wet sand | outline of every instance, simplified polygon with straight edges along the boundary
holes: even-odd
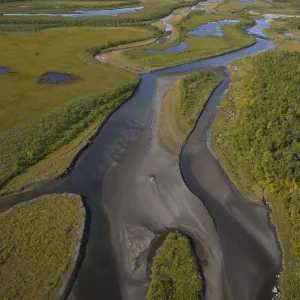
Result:
[[[281,253],[274,230],[270,229],[268,210],[262,203],[254,203],[247,200],[236,188],[220,165],[216,156],[209,148],[209,130],[214,118],[224,90],[228,88],[230,81],[229,74],[226,72],[222,83],[213,94],[201,115],[195,128],[186,141],[181,154],[180,167],[184,180],[189,189],[201,199],[213,217],[221,242],[221,247],[225,264],[225,274],[230,293],[231,299],[272,299],[272,289],[276,284],[276,272],[281,266]]]
[[[124,232],[124,225],[141,226],[148,228],[154,233],[161,232],[171,229],[180,229],[193,239],[198,256],[203,262],[204,274],[206,278],[206,299],[223,299],[223,262],[222,255],[219,249],[219,241],[212,220],[203,204],[187,188],[182,180],[178,164],[178,158],[161,147],[158,141],[157,130],[157,123],[164,94],[172,83],[181,76],[176,76],[158,77],[157,82],[157,91],[148,118],[138,139],[128,148],[124,157],[108,171],[105,177],[103,188],[103,202],[106,210],[112,221],[111,226],[115,248],[117,253],[121,288],[123,299],[145,299],[148,281],[146,270],[139,273],[132,273],[128,263],[128,250]]]

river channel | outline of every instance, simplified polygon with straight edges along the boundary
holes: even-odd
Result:
[[[273,47],[272,41],[257,36],[255,45],[232,53],[154,72],[142,74],[140,83],[132,98],[122,106],[111,116],[90,145],[81,154],[74,164],[72,171],[64,178],[42,184],[19,194],[0,197],[0,212],[4,211],[16,204],[44,194],[52,193],[70,192],[82,195],[88,210],[87,230],[81,259],[68,298],[72,300],[121,299],[145,299],[149,280],[144,269],[133,272],[129,265],[130,245],[126,231],[128,226],[147,228],[156,235],[175,228],[183,231],[192,239],[206,278],[206,300],[226,299],[239,300],[271,300],[274,295],[272,290],[276,284],[276,278],[281,266],[281,252],[273,229],[269,222],[268,210],[263,204],[250,202],[241,195],[230,180],[209,147],[209,130],[216,114],[217,108],[224,93],[229,87],[230,77],[224,65],[236,59],[254,54]],[[175,81],[185,74],[208,67],[222,77],[222,83],[214,92],[204,110],[200,116],[195,128],[186,141],[179,159],[160,146],[157,136],[157,123],[164,94]],[[266,26],[267,19],[253,26]],[[154,175],[156,180],[151,180],[149,174]]]

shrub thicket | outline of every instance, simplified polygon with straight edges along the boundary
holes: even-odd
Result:
[[[219,131],[217,150],[225,166],[230,166],[234,169],[240,168],[246,171],[262,189],[266,197],[274,209],[272,218],[276,225],[284,252],[284,268],[281,279],[282,293],[281,300],[298,300],[300,293],[300,206],[300,110],[299,106],[300,100],[300,53],[270,51],[240,61],[238,73],[233,71],[233,82],[229,92],[230,97],[226,97],[216,121]],[[226,117],[222,118],[224,111],[228,112]]]
[[[9,180],[50,153],[74,139],[78,133],[91,124],[98,118],[103,119],[116,109],[122,103],[130,97],[136,88],[138,81],[124,85],[112,92],[109,92],[98,95],[92,95],[77,99],[68,103],[62,107],[58,107],[46,113],[30,119],[26,123],[22,123],[0,134],[0,186],[4,184]]]
[[[153,260],[152,271],[152,281],[149,288],[147,299],[150,300],[166,299],[171,300],[199,300],[202,294],[202,281],[194,255],[193,255],[190,243],[187,237],[177,232],[172,232],[167,237],[163,244],[157,251]]]

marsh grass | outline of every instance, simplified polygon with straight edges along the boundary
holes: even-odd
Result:
[[[221,78],[214,73],[206,70],[187,75],[180,79],[170,87],[164,99],[159,120],[159,134],[160,142],[170,151],[178,155],[184,142],[184,141],[193,128],[196,121],[203,109],[214,89],[221,83]]]
[[[231,52],[253,44],[256,40],[244,33],[243,27],[253,23],[253,19],[244,16],[234,15],[221,15],[207,14],[195,11],[189,14],[181,19],[175,26],[175,30],[171,42],[164,45],[155,45],[151,47],[143,47],[136,49],[126,50],[116,53],[111,53],[106,57],[113,63],[120,65],[127,65],[139,69],[148,70],[152,70],[185,63],[197,60]],[[197,37],[189,35],[187,32],[209,22],[225,19],[240,19],[240,24],[226,25],[222,27],[224,33],[224,37],[211,36]],[[145,49],[163,49],[179,43],[182,40],[188,43],[189,48],[182,52],[174,53],[153,54],[145,51]]]
[[[168,15],[173,11],[179,8],[193,5],[197,3],[197,0],[175,0],[171,2],[166,0],[142,0],[137,4],[144,6],[144,8],[133,13],[125,14],[121,14],[116,17],[110,16],[93,17],[83,18],[62,18],[58,17],[36,16],[21,16],[23,17],[0,16],[0,24],[48,24],[64,26],[122,26],[131,24],[131,25],[142,22],[158,20]],[[30,7],[25,11],[30,13]],[[91,10],[91,7],[87,8]]]
[[[1,268],[0,277],[0,298],[20,300],[28,299],[35,300],[45,300],[54,290],[67,269],[70,263],[74,258],[75,248],[81,239],[80,230],[83,224],[85,217],[85,211],[79,196],[72,194],[53,194],[51,195],[43,196],[28,202],[17,205],[6,212],[0,215],[0,224],[1,228],[0,237],[0,264]]]
[[[69,143],[97,120],[101,124],[111,112],[130,97],[139,81],[139,76],[129,71],[118,69],[96,61],[92,56],[102,49],[127,42],[131,40],[142,40],[153,36],[158,31],[143,27],[144,28],[124,28],[121,32],[115,28],[63,28],[51,29],[32,34],[8,34],[0,37],[5,46],[0,49],[1,59],[15,72],[1,77],[0,95],[1,99],[0,113],[4,116],[0,121],[0,186],[61,147]],[[57,85],[41,85],[37,82],[40,75],[50,70],[79,75],[83,80],[71,84]],[[61,173],[62,169],[57,165],[57,172]],[[51,167],[51,174],[57,173]],[[129,40],[120,39],[121,36]],[[31,182],[32,176],[28,176]],[[18,55],[22,51],[22,56]],[[77,145],[81,144],[78,140]],[[69,157],[65,162],[69,161]]]

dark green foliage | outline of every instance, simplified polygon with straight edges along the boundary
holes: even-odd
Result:
[[[0,186],[3,186],[7,181],[15,176],[47,155],[75,138],[77,134],[94,122],[97,118],[102,119],[112,112],[132,95],[139,81],[125,85],[112,92],[105,93],[100,95],[89,96],[75,100],[61,107],[58,107],[47,113],[28,120],[26,124],[20,124],[3,133],[0,133]]]
[[[182,78],[180,82],[180,93],[181,91],[180,100],[176,102],[176,107],[178,114],[178,122],[182,131],[187,134],[191,131],[198,117],[209,98],[214,89],[218,86],[221,81],[220,77],[214,73],[210,71],[200,71],[202,72],[193,73]]]
[[[177,232],[172,232],[167,237],[163,244],[157,251],[153,260],[152,269],[152,281],[149,288],[147,299],[150,300],[199,300],[202,295],[202,280],[194,257],[192,251],[190,243],[187,237]]]
[[[262,188],[274,211],[272,215],[272,219],[276,225],[284,252],[284,268],[281,280],[282,292],[281,300],[298,300],[300,296],[300,173],[300,53],[269,51],[243,60],[237,73],[233,75],[233,84],[230,91],[234,97],[226,99],[222,106],[222,111],[230,109],[231,113],[220,136],[221,146],[218,151],[224,156],[231,157],[236,168],[241,168],[251,175]]]

